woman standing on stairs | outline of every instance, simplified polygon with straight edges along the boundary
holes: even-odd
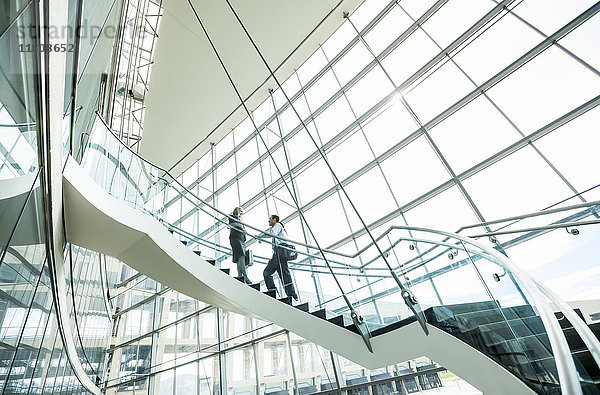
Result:
[[[246,237],[246,233],[244,225],[240,222],[243,214],[243,209],[237,206],[229,217],[230,231],[229,239],[233,254],[233,262],[237,264],[238,277],[241,277],[246,284],[251,284],[246,271],[246,249],[245,245]]]

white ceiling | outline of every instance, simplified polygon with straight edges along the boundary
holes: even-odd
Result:
[[[163,0],[164,14],[161,22],[148,94],[146,98],[146,117],[140,153],[159,166],[171,170],[174,175],[179,174],[202,156],[209,148],[211,142],[216,142],[246,117],[244,110],[211,48],[187,0]],[[233,6],[278,78],[282,82],[331,35],[343,21],[343,12],[353,12],[363,0],[230,0]],[[248,99],[248,108],[253,109],[268,96],[268,90],[277,87],[224,0],[191,0],[243,97]]]

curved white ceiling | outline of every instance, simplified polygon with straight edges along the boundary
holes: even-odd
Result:
[[[164,14],[161,23],[149,89],[146,99],[146,112],[144,132],[139,151],[144,157],[176,174],[181,173],[208,150],[211,142],[216,142],[245,117],[244,110],[211,48],[187,0],[163,0]],[[232,0],[233,6],[280,81],[284,80],[330,36],[343,21],[343,12],[353,12],[363,0],[262,0],[256,1]],[[191,0],[243,97],[247,99],[251,110],[266,98],[269,90],[277,87],[224,0],[218,1]]]

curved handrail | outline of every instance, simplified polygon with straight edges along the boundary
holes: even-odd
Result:
[[[430,242],[436,245],[408,261],[409,263],[424,256],[435,249],[441,247],[446,247],[442,254],[450,249],[460,248],[469,254],[469,258],[472,262],[473,256],[481,255],[486,257],[506,270],[510,271],[516,285],[523,289],[539,309],[541,319],[548,333],[552,349],[555,353],[560,382],[564,385],[564,389],[572,390],[577,393],[576,387],[580,389],[573,359],[563,334],[557,321],[539,289],[532,283],[530,279],[502,255],[470,239],[457,234],[417,227],[401,226],[391,226],[378,237],[354,254],[341,253],[337,251],[327,250],[284,237],[268,236],[319,251],[337,283],[336,275],[323,254],[328,253],[346,258],[356,258],[378,243],[376,242],[395,230],[405,230],[411,232],[423,232],[444,236],[446,239],[433,241],[410,237],[402,239],[414,242]],[[163,173],[158,175],[156,180],[151,180],[147,177],[151,188],[160,183],[157,193],[161,192],[164,188],[175,186],[174,191],[216,221],[223,224],[227,228],[232,228],[231,224],[213,213],[228,218],[232,217],[208,203],[187,188],[167,171],[141,157],[129,147],[121,142],[99,115],[97,119],[103,123],[107,131],[136,158]],[[390,275],[399,286],[404,300],[415,316],[419,318],[417,313],[411,306],[412,294],[405,289],[394,270],[385,258],[383,252],[378,248],[381,256],[389,268]],[[149,211],[135,202],[136,208],[140,208],[155,217],[165,211],[160,209],[155,212]],[[342,296],[347,303],[349,308],[354,311],[352,305],[349,301],[345,292],[340,288]],[[250,228],[264,234],[264,231],[242,221],[238,221]],[[345,265],[349,268],[363,270],[370,263],[357,267]],[[145,203],[149,201],[153,196],[141,193]],[[420,262],[411,268],[411,271],[427,263]],[[451,239],[455,239],[460,244],[445,243]],[[171,227],[168,221],[162,221]],[[248,235],[254,239],[258,236]],[[394,245],[403,240],[399,239]],[[207,207],[214,212],[207,211]]]
[[[554,303],[558,309],[567,316],[593,356],[598,366],[600,366],[600,343],[587,326],[573,310],[556,295],[541,283],[522,271],[517,274],[512,264],[503,255],[486,248],[478,243],[469,238],[446,232],[423,228],[404,226],[392,226],[384,232],[380,238],[390,233],[394,230],[402,230],[426,232],[445,236],[442,241],[427,240],[423,238],[409,237],[400,237],[391,245],[395,245],[401,241],[406,241],[418,243],[435,244],[432,248],[428,249],[400,265],[400,267],[425,256],[430,252],[439,247],[447,247],[437,255],[405,269],[406,274],[413,271],[439,256],[444,254],[448,251],[456,248],[456,245],[445,242],[452,238],[460,240],[468,245],[472,245],[479,248],[479,251],[465,247],[466,251],[475,255],[486,255],[503,264],[503,268],[511,271],[518,279],[523,275],[534,283],[533,291],[537,293],[536,289],[540,291]],[[355,254],[344,254],[353,257],[357,257],[369,247],[365,247]],[[319,304],[324,305],[330,302],[340,298],[340,296],[336,296]],[[376,276],[363,274],[362,276],[383,279],[387,276]],[[316,266],[308,264],[296,263],[295,266]],[[350,291],[351,292],[358,291],[363,287]],[[365,268],[368,263],[361,266],[360,268]],[[309,256],[319,259],[314,254]],[[540,304],[546,306],[546,302]],[[577,205],[577,208],[584,205]],[[373,260],[379,259],[376,256]],[[522,278],[521,282],[525,283]],[[532,293],[530,289],[528,293]],[[562,334],[562,330],[558,331]],[[544,322],[546,328],[546,322]]]
[[[515,221],[533,217],[542,216],[559,212],[567,211],[576,209],[580,208],[589,207],[600,205],[600,200],[594,200],[596,201],[587,202],[574,205],[566,206],[558,208],[539,211],[536,212],[518,215],[490,221],[481,222],[469,225],[463,226],[454,233],[459,233],[464,230],[489,225],[497,224],[510,221]]]
[[[598,339],[577,313],[572,308],[550,289],[532,276],[530,276],[531,279],[541,291],[565,316],[572,325],[586,346],[598,366],[600,367],[600,342]]]
[[[510,262],[505,256],[496,251],[491,249],[487,249],[489,254],[495,258],[496,262],[500,264],[504,269],[508,269],[512,274],[521,284],[530,298],[534,301],[540,313],[540,317],[547,332],[550,343],[554,354],[559,377],[559,382],[564,393],[573,394],[582,394],[580,383],[573,356],[570,351],[567,341],[558,321],[549,306],[544,299],[544,296],[538,287],[536,287],[530,277],[517,267]],[[485,251],[486,249],[483,245],[473,240],[459,235],[446,232],[421,228],[401,226],[396,226],[397,229],[428,231],[449,237],[454,237],[466,243],[474,245]]]

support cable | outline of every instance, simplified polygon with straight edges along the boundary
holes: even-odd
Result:
[[[370,336],[367,325],[362,316],[357,313],[334,273],[328,260],[316,237],[304,215],[293,193],[285,179],[270,150],[259,131],[257,126],[246,104],[223,61],[191,1],[187,0],[211,47],[217,58],[238,98],[252,123],[252,124],[265,148],[294,203],[298,210],[299,215],[306,225],[306,227],[314,241],[326,264],[349,309],[353,322],[360,333],[369,351],[373,352],[370,340]],[[286,100],[290,101],[286,94]],[[337,176],[335,180],[339,183]],[[423,326],[427,330],[423,321]]]
[[[394,271],[367,225],[349,196],[327,159],[322,149],[315,140],[304,121],[283,89],[282,85],[271,68],[260,50],[233,7],[229,0],[225,0],[239,24],[243,30],[275,82],[284,96],[314,145],[330,171],[337,185],[345,196],[369,237],[371,239],[379,254],[388,268],[391,275],[401,290],[402,297],[407,305],[419,322],[425,334],[429,334],[424,315],[418,302],[411,290],[404,286],[397,275]]]

